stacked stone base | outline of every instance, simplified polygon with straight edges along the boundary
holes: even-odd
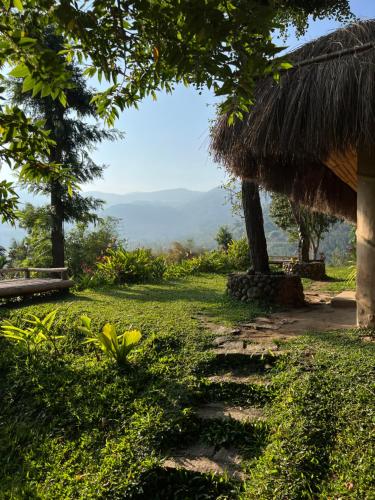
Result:
[[[283,270],[286,274],[297,275],[301,277],[320,281],[326,279],[326,274],[325,261],[312,261],[310,262],[288,261],[283,263]]]
[[[255,301],[265,302],[290,307],[302,307],[305,303],[302,283],[300,276],[294,276],[283,273],[272,273],[268,274],[254,273],[231,273],[228,278],[227,289],[229,295],[237,300],[249,303]]]

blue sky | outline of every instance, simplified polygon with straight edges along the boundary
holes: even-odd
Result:
[[[156,102],[149,100],[143,102],[138,110],[126,110],[121,116],[116,126],[125,132],[125,138],[119,141],[100,145],[93,155],[96,161],[108,165],[103,179],[83,187],[83,191],[96,190],[105,192],[124,193],[138,191],[151,191],[181,187],[197,190],[205,191],[221,184],[225,177],[224,171],[210,159],[208,152],[209,134],[209,124],[215,115],[214,98],[208,91],[200,95],[193,88],[178,87],[173,95],[160,94]],[[339,23],[324,20],[311,23],[307,35],[297,41],[292,35],[287,42],[288,47],[295,47],[337,28]],[[360,18],[375,18],[375,0],[353,0],[351,4],[353,12]]]

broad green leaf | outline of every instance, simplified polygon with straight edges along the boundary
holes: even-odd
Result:
[[[133,330],[129,331],[123,333],[124,337],[125,345],[128,346],[135,344],[139,342],[142,336],[140,331],[136,330]]]
[[[29,75],[29,68],[23,63],[21,63],[18,65],[9,72],[9,75],[15,78],[23,78]]]
[[[22,92],[26,92],[32,89],[34,86],[35,81],[34,80],[31,75],[29,75],[24,79],[22,87]]]

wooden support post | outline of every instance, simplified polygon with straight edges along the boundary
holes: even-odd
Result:
[[[30,279],[30,270],[26,268],[25,271],[25,279]]]
[[[358,326],[367,327],[375,327],[375,149],[362,148],[358,154],[358,177],[357,200],[357,320]]]

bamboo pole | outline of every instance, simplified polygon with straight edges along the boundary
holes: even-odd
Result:
[[[365,327],[375,327],[375,148],[361,148],[358,155],[358,180],[357,203],[357,320],[358,326]]]

